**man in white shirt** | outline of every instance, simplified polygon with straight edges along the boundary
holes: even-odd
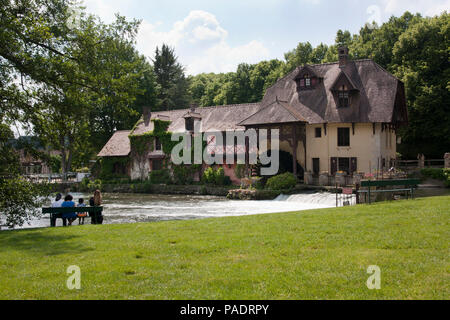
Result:
[[[61,207],[61,206],[64,201],[62,198],[62,196],[59,192],[56,196],[55,200],[51,205],[51,207]]]
[[[62,196],[59,192],[56,196],[55,200],[56,201],[52,202],[51,207],[55,208],[57,207],[61,207],[64,200],[63,201]],[[58,218],[62,218],[62,214],[60,213],[54,213],[53,215],[52,213],[50,217],[51,221],[51,226],[56,226],[56,219]],[[63,224],[65,227],[65,223],[66,221],[64,218],[63,220]]]

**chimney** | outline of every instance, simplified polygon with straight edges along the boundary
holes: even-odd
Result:
[[[146,126],[148,126],[149,123],[151,118],[151,107],[145,106],[143,108],[143,117],[145,125]]]
[[[194,113],[196,109],[198,106],[198,105],[194,103],[195,104],[191,104],[190,107],[190,112],[193,113]]]
[[[339,67],[341,68],[345,67],[348,61],[348,55],[349,51],[348,47],[344,46],[342,46],[338,48],[339,63]]]

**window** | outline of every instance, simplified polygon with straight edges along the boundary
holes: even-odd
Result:
[[[162,160],[160,159],[153,159],[152,162],[152,171],[157,170],[161,170],[162,168]]]
[[[338,170],[341,171],[346,172],[348,175],[350,172],[350,158],[338,158]]]
[[[185,127],[187,131],[193,131],[194,129],[194,119],[192,118],[186,118],[185,121]]]
[[[316,175],[318,175],[320,171],[320,159],[318,158],[314,158],[312,159],[313,163],[313,173]]]
[[[344,84],[338,91],[338,108],[345,108],[349,106],[349,93],[348,89]]]
[[[341,171],[346,173],[347,174],[352,174],[357,171],[357,158],[342,157],[336,158],[338,157],[332,157],[331,160],[331,173],[332,175],[336,174],[337,171]]]
[[[159,138],[160,137],[155,137],[155,151],[160,151],[162,149],[161,142]]]
[[[308,74],[306,74],[296,79],[298,88],[303,89],[309,89],[314,87],[318,82],[318,78],[314,77],[314,76],[312,77]]]
[[[350,128],[338,128],[338,146],[341,147],[346,146],[350,146]]]
[[[315,128],[315,137],[317,138],[321,138],[321,128]]]
[[[305,81],[305,85],[306,87],[310,87],[311,85],[311,79],[307,73],[304,77]]]

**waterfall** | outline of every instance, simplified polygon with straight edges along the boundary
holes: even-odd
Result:
[[[283,201],[301,203],[305,204],[309,204],[322,205],[328,207],[336,207],[336,194],[327,192],[315,192],[313,193],[305,193],[289,195],[282,194],[277,197],[274,201]],[[349,204],[353,205],[356,202],[355,195],[349,196],[338,194],[338,206],[342,206],[344,201],[349,201]]]

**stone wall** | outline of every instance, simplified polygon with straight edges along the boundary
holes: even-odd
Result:
[[[444,167],[446,168],[450,168],[450,153],[446,153],[444,156],[444,164],[445,162]]]

